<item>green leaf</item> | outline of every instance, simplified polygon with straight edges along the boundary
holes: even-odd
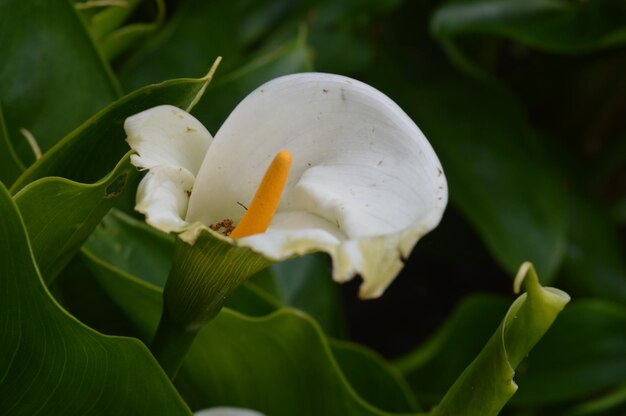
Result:
[[[139,337],[147,344],[151,341],[161,312],[162,304],[162,290],[154,285],[120,270],[103,260],[87,249],[82,249],[81,258],[105,291],[126,315],[138,331]]]
[[[99,43],[104,53],[109,60],[113,60],[133,47],[137,45],[142,41],[148,38],[148,36],[156,32],[161,26],[165,17],[165,6],[162,0],[156,0],[157,13],[152,22],[132,23],[104,35],[99,41]],[[116,18],[121,17],[117,14],[114,19],[112,14],[106,14],[107,19],[100,19],[96,20],[95,24],[101,24],[105,22],[112,26],[117,23]],[[106,29],[103,27],[91,26],[93,31]],[[93,18],[100,17],[100,13]]]
[[[91,40],[83,24],[68,0],[34,0],[25,2],[18,0],[3,0],[0,5],[0,54],[3,58],[2,69],[0,73],[0,101],[4,109],[9,135],[21,160],[28,164],[34,160],[33,152],[19,130],[24,127],[34,136],[42,151],[47,151],[65,135],[89,117],[117,98],[120,94],[116,81]]]
[[[564,414],[567,416],[612,416],[626,412],[626,385],[622,385],[622,386],[600,397],[589,400],[573,408]]]
[[[158,287],[162,288],[165,284],[170,269],[174,247],[174,236],[163,233],[128,215],[116,209],[112,209],[109,214],[104,217],[101,223],[94,231],[86,242],[84,248],[103,261]]]
[[[340,287],[332,278],[332,267],[329,257],[323,254],[317,253],[298,258],[291,259],[272,265],[270,269],[277,293],[277,297],[282,305],[293,307],[304,311],[311,315],[320,325],[327,335],[335,337],[344,337],[346,332],[346,324],[341,302]]]
[[[394,97],[412,117],[431,143],[440,159],[449,183],[451,200],[475,228],[497,261],[513,276],[522,261],[533,261],[544,282],[551,281],[565,254],[567,234],[567,216],[564,186],[546,156],[546,152],[533,130],[528,124],[518,101],[509,91],[495,84],[464,77],[437,63],[430,57],[423,56],[418,65],[413,65],[410,74],[398,74],[395,66],[386,70],[379,69],[370,76]]]
[[[56,301],[69,313],[86,325],[103,334],[116,335],[138,338],[138,332],[126,315],[109,296],[107,292],[103,289],[88,267],[79,252],[62,271],[52,285],[48,287]]]
[[[47,176],[59,176],[80,182],[94,182],[109,172],[114,164],[128,152],[129,147],[125,141],[126,135],[123,129],[124,120],[130,116],[152,107],[165,104],[173,105],[189,111],[202,95],[213,74],[214,67],[205,77],[198,79],[182,79],[166,81],[160,84],[148,86],[129,94],[108,106],[65,137],[22,175],[11,188],[11,192],[15,193],[27,184],[37,179]]]
[[[626,40],[626,28],[623,23],[626,16],[626,2],[618,0],[573,1],[565,0],[457,0],[447,2],[438,9],[432,17],[431,30],[436,37],[444,39],[471,34],[485,34],[506,37],[527,45],[550,52],[565,53],[581,53],[623,44]]]
[[[392,367],[374,352],[360,345],[349,342],[331,340],[330,345],[334,356],[350,384],[361,397],[367,398],[369,403],[381,409],[393,412],[403,412],[420,410],[414,397],[399,372]]]
[[[528,406],[533,405],[543,405],[576,400],[583,403],[623,384],[626,379],[626,308],[622,305],[616,305],[598,300],[573,301],[563,312],[555,324],[533,351],[519,376],[520,390],[512,400],[512,404]]]
[[[31,183],[15,195],[15,202],[19,208],[26,225],[39,270],[49,285],[76,253],[103,217],[115,204],[123,191],[130,175],[134,175],[136,170],[130,163],[130,151],[119,163],[116,168],[101,180],[93,184],[81,184],[61,178],[44,178]]]
[[[451,415],[484,416],[497,415],[518,388],[513,380],[514,370],[550,327],[559,313],[570,300],[566,293],[554,288],[543,288],[531,264],[525,262],[520,269],[515,281],[517,288],[524,281],[527,292],[519,297],[513,304],[498,329],[474,361],[466,368],[441,401],[428,415],[435,416]]]
[[[158,286],[162,286],[171,260],[169,251],[173,250],[173,243],[168,236],[152,229],[145,224],[114,209],[105,218],[102,224],[90,238],[83,251],[83,260],[97,278],[102,288],[110,293],[115,301],[127,314],[140,331],[141,339],[149,340],[159,318],[162,296]],[[415,405],[402,380],[385,362],[367,349],[345,342],[332,341],[331,346],[336,359],[350,382],[359,394],[381,408],[400,411],[414,409]],[[276,311],[280,306],[277,300],[253,283],[246,283],[238,288],[226,305],[248,315],[265,316]],[[192,396],[197,403],[196,408],[210,405],[200,392],[207,388],[192,383],[185,390],[186,394]],[[303,264],[312,267],[325,258],[307,257]],[[295,278],[309,274],[311,270],[306,270]],[[155,268],[149,265],[151,260],[160,266]],[[129,274],[131,270],[137,273],[137,278]],[[322,298],[324,294],[312,292]],[[290,262],[290,268],[294,267],[296,263]],[[177,381],[183,383],[179,374]],[[335,284],[329,279],[329,284]]]
[[[0,181],[8,188],[24,170],[24,166],[17,156],[10,141],[4,120],[4,117],[0,106]]]
[[[617,227],[611,221],[609,213],[597,202],[578,195],[572,195],[569,203],[571,219],[571,228],[567,253],[559,283],[574,296],[598,297],[622,304],[626,304],[626,265],[622,248],[618,236],[615,231]]]
[[[157,36],[142,49],[121,71],[121,79],[127,89],[134,89],[150,83],[158,82],[185,74],[201,75],[217,56],[222,56],[224,60],[220,70],[225,75],[245,62],[248,50],[254,46],[257,41],[283,19],[286,11],[294,6],[267,0],[259,0],[252,2],[245,0],[217,1],[191,0],[182,3]]]
[[[84,246],[83,254],[89,258],[92,270],[96,273],[110,273],[110,269],[136,277],[147,283],[152,284],[160,288],[164,287],[171,267],[174,250],[175,237],[161,232],[149,226],[144,222],[136,219],[116,209],[112,209],[105,217],[86,242]],[[225,302],[227,306],[248,315],[260,316],[265,315],[277,309],[280,305],[276,299],[252,283],[246,282]]]
[[[515,377],[520,387],[509,403],[513,407],[541,407],[574,401],[588,402],[593,396],[598,398],[609,389],[619,389],[619,385],[626,377],[626,309],[597,300],[574,301],[563,310],[551,328],[533,350],[525,362],[520,365]],[[466,299],[457,308],[445,324],[433,338],[397,363],[398,368],[404,375],[418,400],[423,406],[431,406],[440,400],[457,375],[467,366],[478,353],[497,324],[497,320],[506,311],[507,299],[491,295],[478,295]]]
[[[309,318],[293,310],[283,309],[267,317],[249,318],[226,309],[209,325],[201,331],[184,364],[180,374],[181,389],[193,385],[197,392],[197,405],[221,405],[226,404],[257,409],[269,415],[380,415],[389,414],[365,402],[347,382],[336,363],[319,327]],[[402,407],[405,415],[411,408]],[[403,404],[394,403],[396,409]],[[399,398],[402,392],[393,395]]]
[[[0,244],[3,248],[0,264],[0,331],[3,335],[0,339],[0,398],[3,414],[21,415],[44,414],[111,414],[163,415],[190,415],[188,409],[144,345],[135,339],[104,336],[85,326],[68,314],[53,300],[39,276],[21,217],[5,188],[0,186]]]
[[[269,269],[260,272],[248,282],[244,283],[227,301],[227,306],[245,314],[258,316],[266,314],[282,305],[294,307],[302,310],[314,317],[328,335],[341,336],[345,333],[343,312],[339,295],[340,287],[332,280],[330,260],[320,253],[300,258],[296,258],[272,265]],[[165,284],[170,269],[174,245],[174,237],[163,233],[113,208],[85,244],[86,249],[100,259],[131,275],[162,288]],[[272,285],[269,290],[265,284]]]
[[[116,5],[107,7],[96,12],[89,13],[88,19],[88,26],[95,39],[100,39],[121,27],[124,23],[144,0],[126,0],[124,6],[120,6]],[[155,1],[160,7],[161,5],[160,0]]]
[[[348,383],[337,363],[321,330],[314,321],[298,311],[283,309],[261,318],[252,318],[224,308],[218,316],[200,331],[176,379],[179,389],[193,409],[225,405],[257,409],[269,415],[361,415],[389,415],[365,402]],[[155,286],[123,273],[91,257],[88,261],[99,270],[96,274],[101,284],[144,334],[151,334],[158,323],[162,302],[161,291]],[[371,357],[363,353],[360,357],[349,357],[343,361],[367,360],[366,365],[376,371],[385,371],[384,365],[371,361]],[[387,386],[393,397],[403,397],[406,406],[410,406],[400,382]],[[369,380],[394,380],[394,375],[370,375]],[[403,405],[395,402],[395,408]],[[382,403],[386,399],[377,397]]]
[[[156,21],[148,23],[137,23],[123,27],[108,35],[100,41],[101,48],[108,59],[112,61],[133,47],[139,44],[160,28],[162,17],[159,17]]]

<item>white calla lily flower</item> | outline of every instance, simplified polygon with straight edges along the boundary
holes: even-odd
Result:
[[[156,107],[129,118],[125,124],[129,144],[137,153],[132,159],[135,166],[150,170],[141,183],[137,195],[137,210],[145,214],[148,223],[166,232],[176,232],[191,245],[200,231],[228,219],[237,224],[245,213],[272,159],[282,150],[287,150],[292,156],[291,168],[277,210],[265,232],[231,240],[213,231],[217,238],[224,238],[277,261],[315,251],[324,251],[333,258],[333,279],[343,283],[358,274],[363,278],[359,296],[366,298],[379,297],[397,274],[417,241],[439,223],[448,200],[447,183],[439,161],[431,146],[414,122],[388,97],[364,83],[342,76],[317,73],[304,73],[281,77],[262,85],[240,103],[213,138],[200,122],[186,112],[171,106]]]

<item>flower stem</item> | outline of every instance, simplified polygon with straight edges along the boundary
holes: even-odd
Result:
[[[177,374],[183,362],[185,357],[193,342],[199,330],[190,330],[180,325],[178,325],[171,319],[167,308],[165,305],[157,330],[150,347],[152,353],[170,379],[173,380]]]

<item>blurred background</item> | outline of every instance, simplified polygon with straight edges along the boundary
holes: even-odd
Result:
[[[237,103],[260,84],[283,74],[307,71],[331,72],[359,79],[381,90],[399,104],[423,131],[439,156],[449,182],[450,202],[440,226],[418,243],[405,268],[380,300],[358,301],[356,280],[340,287],[330,281],[330,262],[323,256],[312,256],[275,266],[284,302],[311,314],[330,337],[359,342],[375,350],[395,365],[424,409],[434,405],[494,332],[513,299],[512,279],[523,260],[533,261],[543,284],[566,290],[574,299],[515,374],[520,387],[504,415],[626,415],[626,57],[626,1],[620,0],[191,0],[127,0],[115,13],[77,1],[77,8],[119,82],[117,95],[170,79],[204,76],[218,55],[224,58],[213,80],[193,112],[214,134]],[[76,108],[76,121],[81,121],[114,99],[112,91],[99,91],[92,85],[86,86],[92,107]],[[20,126],[18,106],[5,112],[9,128]],[[23,160],[33,159],[27,145],[21,140],[15,148]],[[132,212],[132,194],[121,209]],[[90,67],[72,69],[89,74]],[[47,135],[33,127],[37,138]]]

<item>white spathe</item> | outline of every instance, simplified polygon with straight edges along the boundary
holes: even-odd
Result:
[[[217,408],[212,408],[208,409],[200,410],[194,413],[194,416],[264,416],[263,414],[252,410],[239,408],[227,407],[219,407]]]
[[[292,168],[278,209],[267,232],[231,241],[277,261],[315,251],[325,251],[333,258],[333,276],[336,281],[345,282],[358,273],[363,279],[359,295],[365,299],[380,296],[399,271],[418,239],[439,224],[448,199],[447,183],[439,161],[431,146],[414,122],[388,97],[364,83],[342,76],[317,73],[305,73],[281,77],[264,84],[244,99],[230,115],[213,139],[207,130],[192,116],[172,106],[155,107],[127,119],[125,124],[129,145],[139,153],[132,161],[138,167],[150,170],[140,185],[137,196],[137,209],[145,214],[149,224],[167,232],[179,232],[184,240],[192,244],[200,229],[224,219],[230,219],[236,224],[244,213],[273,157],[281,150],[289,150],[293,157]]]

